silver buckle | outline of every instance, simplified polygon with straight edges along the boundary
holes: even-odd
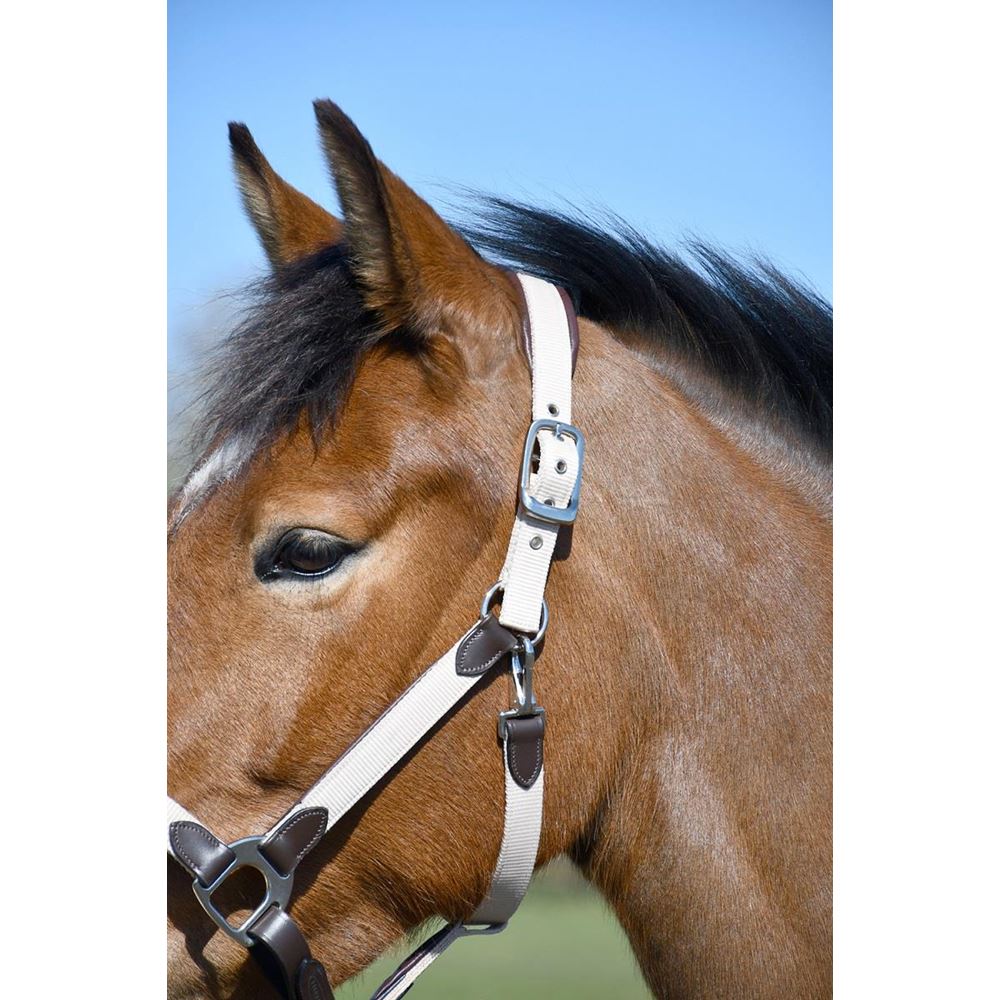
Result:
[[[574,425],[547,418],[536,420],[531,424],[526,438],[522,461],[519,496],[521,508],[531,516],[548,523],[559,525],[572,524],[577,517],[585,447],[583,433]],[[572,438],[576,446],[578,460],[576,477],[567,507],[561,508],[547,504],[531,496],[529,491],[532,456],[539,432],[543,430],[550,430],[560,440],[565,434]]]
[[[260,853],[259,846],[264,838],[259,835],[238,840],[226,846],[235,854],[235,859],[216,880],[206,887],[195,879],[193,886],[195,894],[204,909],[222,931],[248,949],[254,942],[246,931],[272,905],[278,905],[281,910],[285,909],[291,896],[293,875],[282,876]],[[265,884],[265,897],[249,917],[238,926],[232,925],[212,901],[212,897],[231,874],[244,867],[253,868],[263,876]]]

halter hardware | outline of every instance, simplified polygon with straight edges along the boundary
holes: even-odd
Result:
[[[515,693],[515,704],[512,708],[500,712],[498,718],[498,737],[503,742],[507,736],[507,722],[512,719],[544,716],[544,709],[537,704],[533,690],[533,669],[536,657],[534,643],[522,634],[520,648],[511,654],[512,666],[511,670]]]
[[[549,612],[547,601],[543,598],[539,626],[530,640],[525,633],[521,633],[522,640],[535,644],[540,644],[546,633],[549,621]],[[500,595],[504,592],[504,582],[498,581],[485,594],[481,604],[480,613],[480,618],[484,618],[488,614]]]
[[[575,521],[579,504],[585,446],[583,434],[575,425],[548,418],[532,421],[526,437],[521,468],[519,498],[522,509],[533,517],[545,522],[557,525],[570,525]],[[531,495],[530,489],[534,451],[541,431],[551,431],[559,441],[568,435],[575,443],[577,455],[577,466],[575,479],[568,503],[565,507],[557,507],[539,500]]]
[[[377,990],[372,1000],[400,1000],[415,980],[453,941],[465,936],[499,933],[520,904],[534,871],[542,823],[544,710],[536,703],[532,671],[550,620],[544,589],[555,547],[542,541],[559,533],[551,528],[572,525],[577,515],[584,453],[584,435],[574,424],[541,416],[545,413],[570,416],[575,321],[566,297],[543,279],[518,274],[528,312],[534,419],[527,433],[522,460],[515,524],[501,578],[484,596],[479,621],[389,705],[265,836],[246,837],[226,846],[182,806],[168,797],[168,851],[194,878],[194,892],[204,910],[226,935],[281,972],[281,988],[288,1000],[334,1000],[323,965],[312,957],[305,939],[287,912],[295,865],[442,720],[447,718],[480,681],[509,655],[514,688],[514,707],[499,713],[498,730],[504,764],[504,829],[489,892],[466,921],[447,925],[418,947]],[[240,868],[252,868],[264,878],[265,897],[239,926],[230,923],[211,898]],[[572,451],[561,444],[567,436],[575,443],[575,469]],[[533,466],[536,447],[543,461],[540,473]],[[491,609],[502,597],[504,602],[496,618]],[[532,496],[531,489],[550,496],[544,501]]]
[[[271,906],[277,906],[282,910],[286,909],[292,893],[293,874],[281,875],[258,850],[264,836],[250,836],[226,845],[235,856],[231,864],[207,887],[195,878],[193,885],[194,892],[203,908],[222,931],[234,940],[248,948],[252,946],[253,941],[247,931]],[[231,875],[241,868],[253,868],[264,878],[265,894],[263,899],[249,916],[238,926],[232,925],[213,902],[212,897]]]

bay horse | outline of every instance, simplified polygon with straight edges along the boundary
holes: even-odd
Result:
[[[226,839],[267,827],[467,626],[504,557],[530,397],[520,302],[503,264],[565,288],[579,315],[574,418],[587,435],[587,473],[570,559],[553,565],[548,590],[554,620],[534,679],[548,718],[544,810],[537,864],[566,854],[605,896],[624,928],[651,991],[661,997],[818,998],[831,993],[831,310],[823,300],[764,263],[746,265],[700,244],[692,264],[628,229],[503,201],[485,202],[481,219],[460,234],[375,157],[365,139],[337,105],[316,102],[320,138],[343,209],[338,219],[279,177],[242,124],[229,126],[233,159],[245,206],[273,269],[255,304],[216,355],[204,401],[204,456],[171,501],[169,515],[169,791]],[[292,911],[335,985],[349,978],[430,916],[466,919],[489,886],[503,827],[502,787],[488,733],[509,701],[508,680],[498,674],[478,688],[301,864]],[[269,996],[271,988],[240,948],[205,922],[182,871],[168,866],[170,997]]]

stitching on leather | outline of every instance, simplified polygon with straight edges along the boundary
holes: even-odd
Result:
[[[458,668],[458,672],[461,673],[468,655],[470,647],[474,641],[484,634],[485,628],[485,624],[481,623],[467,638],[463,643],[462,653],[459,659]]]
[[[486,624],[482,622],[463,642],[462,651],[457,664],[456,671],[461,674],[466,671],[465,664],[470,648],[474,642],[484,634],[486,629]],[[500,658],[508,653],[512,647],[505,647],[495,654],[488,660],[468,671],[468,673],[482,673],[498,662]]]
[[[280,829],[271,842],[272,846],[297,824],[304,820],[320,816],[327,811],[321,808],[303,811],[299,813]],[[296,865],[313,848],[325,831],[325,820],[323,824],[316,832],[307,844],[296,856]]]
[[[536,747],[535,760],[530,777],[527,778],[521,773],[517,763],[517,756],[513,749],[514,745],[513,741],[508,738],[508,743],[509,751],[508,758],[511,770],[515,777],[521,784],[530,787],[537,778],[541,768],[542,746],[542,738],[535,738]]]
[[[219,840],[198,824],[185,821],[180,821],[171,824],[170,840],[175,851],[188,866],[200,879],[202,874],[201,867],[188,855],[174,832],[180,829],[190,830],[208,842],[210,846],[217,849],[225,846]]]

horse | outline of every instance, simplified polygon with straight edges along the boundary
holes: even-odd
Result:
[[[514,268],[562,287],[579,315],[574,418],[587,437],[586,475],[569,558],[553,564],[546,591],[553,615],[533,683],[546,712],[545,793],[537,866],[566,855],[607,900],[624,929],[649,988],[657,997],[819,998],[831,994],[831,613],[832,311],[822,298],[764,261],[743,262],[704,243],[670,253],[623,223],[485,198],[476,219],[453,227],[380,161],[352,121],[331,101],[315,105],[320,140],[342,208],[336,217],[278,176],[243,124],[230,124],[231,153],[244,204],[271,266],[248,311],[210,363],[202,406],[203,456],[168,505],[168,790],[225,840],[268,827],[468,626],[504,559],[531,393]],[[511,703],[507,674],[488,676],[300,865],[291,910],[335,986],[351,977],[423,921],[467,919],[488,890],[503,831],[503,789],[495,754],[497,713]],[[173,998],[273,995],[268,981],[240,948],[208,923],[177,864],[168,864],[169,995]],[[233,910],[250,905],[251,888],[228,886]]]

